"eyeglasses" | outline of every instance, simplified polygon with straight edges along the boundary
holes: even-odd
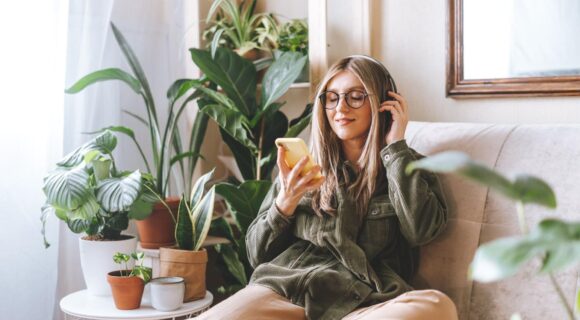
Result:
[[[366,97],[370,95],[360,90],[353,90],[346,93],[341,94],[331,91],[326,91],[319,95],[320,102],[324,108],[329,110],[333,109],[337,107],[340,101],[340,96],[343,95],[347,105],[351,108],[356,109],[361,108],[364,104]]]

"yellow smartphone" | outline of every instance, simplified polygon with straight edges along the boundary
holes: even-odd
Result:
[[[275,141],[276,146],[283,147],[286,152],[285,155],[285,161],[289,168],[293,168],[304,156],[308,156],[308,161],[301,172],[302,175],[304,175],[316,165],[304,141],[300,138],[277,138]],[[319,172],[314,178],[320,178],[323,176]]]

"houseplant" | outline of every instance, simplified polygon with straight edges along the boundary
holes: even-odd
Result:
[[[57,163],[57,167],[44,178],[43,190],[47,198],[42,210],[41,220],[43,225],[42,232],[44,236],[44,224],[49,215],[54,215],[65,222],[73,233],[83,233],[87,235],[80,238],[80,248],[81,264],[86,284],[90,293],[98,295],[111,294],[102,276],[115,267],[109,259],[115,251],[132,252],[136,248],[136,237],[120,234],[127,228],[130,215],[139,215],[143,208],[139,203],[151,203],[157,201],[147,187],[153,185],[153,178],[137,170],[132,172],[120,171],[115,164],[113,153],[117,143],[117,138],[111,131],[106,130],[69,154]],[[45,247],[50,246],[45,237]]]
[[[133,252],[130,255],[118,252],[113,256],[113,261],[121,266],[124,264],[125,268],[107,273],[107,280],[110,285],[115,305],[117,309],[124,310],[129,310],[136,309],[140,307],[145,284],[150,281],[152,273],[152,269],[148,267],[143,266],[144,253],[140,252]],[[129,263],[130,258],[134,260],[134,266],[130,269]]]
[[[175,238],[177,242],[177,247],[161,247],[159,253],[161,277],[183,277],[186,285],[184,300],[186,302],[204,298],[206,293],[206,266],[208,259],[206,250],[201,247],[208,233],[214,209],[215,187],[211,188],[208,192],[204,192],[205,185],[212,176],[214,169],[198,179],[193,187],[189,197],[182,196],[179,204],[178,217],[175,232]]]
[[[271,38],[266,36],[272,31],[276,30],[276,22],[271,14],[263,13],[254,14],[257,0],[243,1],[238,5],[236,0],[214,0],[207,16],[206,22],[208,26],[204,31],[203,38],[214,46],[218,45],[222,47],[230,48],[240,55],[252,60],[259,58],[261,54],[260,51],[269,51],[273,45]]]
[[[308,56],[308,25],[304,19],[293,19],[281,25],[278,33],[278,37],[276,43],[276,50],[274,50],[274,59],[278,58],[282,52],[298,52],[305,56]],[[309,78],[309,64],[307,59],[307,61],[296,81],[297,82],[308,82]]]
[[[553,273],[577,265],[580,261],[580,221],[569,222],[557,219],[543,219],[529,233],[524,210],[526,204],[534,204],[553,209],[557,206],[556,197],[550,186],[544,181],[536,177],[523,174],[517,175],[513,181],[493,170],[470,159],[465,153],[450,151],[441,153],[410,163],[406,169],[408,174],[417,169],[423,169],[435,172],[452,173],[458,174],[486,186],[516,202],[517,214],[521,235],[498,239],[484,244],[478,248],[470,267],[470,276],[473,280],[484,282],[497,281],[513,275],[532,259],[538,259],[540,264],[539,274],[547,274],[570,320],[575,320],[573,308],[568,303]],[[576,311],[580,310],[580,290],[576,295]],[[518,314],[513,316],[514,320],[519,318]]]
[[[120,31],[111,23],[112,28],[115,38],[131,68],[132,73],[116,68],[111,68],[95,71],[83,77],[65,91],[70,94],[76,94],[93,84],[104,81],[117,80],[123,81],[137,94],[143,98],[146,114],[146,119],[127,111],[127,113],[136,118],[147,127],[152,151],[150,157],[154,161],[151,166],[132,129],[122,126],[112,126],[104,129],[118,132],[127,135],[135,144],[149,173],[154,176],[152,189],[161,198],[166,200],[156,204],[145,202],[138,203],[144,210],[131,213],[130,217],[139,220],[137,224],[142,247],[147,248],[157,248],[162,245],[170,245],[174,243],[173,232],[175,225],[175,219],[179,198],[168,198],[170,194],[169,187],[172,182],[185,192],[191,188],[191,179],[200,154],[200,149],[207,126],[208,119],[207,115],[198,111],[188,140],[182,137],[178,122],[189,102],[198,98],[200,93],[191,91],[196,80],[186,79],[176,80],[167,91],[167,96],[169,109],[167,119],[164,125],[160,123],[155,101],[151,92],[148,80],[136,56]],[[178,165],[177,176],[174,180],[171,173],[174,165]],[[201,99],[197,104],[201,107],[205,103]]]
[[[261,90],[261,94],[257,94],[257,80],[256,69],[251,62],[242,58],[230,49],[218,47],[213,54],[207,50],[190,49],[193,61],[214,85],[199,88],[210,102],[201,110],[218,124],[222,138],[231,150],[244,181],[238,181],[232,178],[230,182],[217,184],[216,190],[226,201],[233,223],[228,222],[222,217],[214,220],[212,224],[212,234],[228,238],[233,244],[215,246],[232,280],[223,288],[230,293],[247,284],[247,280],[252,273],[252,269],[247,259],[245,248],[245,234],[249,225],[257,214],[261,203],[271,185],[271,174],[276,162],[277,151],[274,142],[277,137],[295,137],[310,123],[311,108],[308,104],[300,116],[290,122],[280,109],[284,103],[277,101],[287,91],[302,69],[306,60],[301,54],[292,52],[283,53],[267,70]],[[216,90],[217,85],[222,89]]]

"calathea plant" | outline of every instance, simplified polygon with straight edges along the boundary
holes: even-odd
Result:
[[[535,204],[551,209],[557,208],[556,197],[550,186],[544,181],[536,177],[523,174],[517,175],[513,181],[493,170],[472,160],[464,153],[453,151],[438,154],[410,163],[406,169],[408,174],[414,170],[421,169],[445,173],[455,173],[488,187],[516,202],[517,214],[521,235],[497,239],[479,247],[471,264],[469,277],[477,281],[486,282],[497,281],[512,276],[528,262],[535,258],[540,260],[539,274],[547,274],[566,311],[569,319],[574,320],[574,310],[569,304],[553,274],[554,273],[576,265],[580,262],[580,221],[569,222],[557,219],[544,219],[529,232],[525,217],[524,206],[528,204]],[[580,310],[580,290],[576,296],[576,310]],[[519,315],[514,315],[513,319],[520,319]]]
[[[252,269],[246,257],[245,242],[245,235],[249,225],[257,215],[260,205],[271,185],[271,174],[276,162],[277,150],[274,142],[277,137],[295,137],[309,124],[311,115],[311,106],[307,105],[299,117],[290,121],[280,109],[285,103],[277,101],[288,89],[300,73],[307,59],[297,52],[286,52],[273,62],[266,72],[259,94],[258,92],[256,68],[253,63],[241,57],[230,49],[213,47],[211,51],[196,49],[190,49],[193,60],[211,84],[203,86],[196,84],[198,91],[202,91],[205,98],[208,102],[201,110],[217,123],[223,140],[231,150],[244,180],[243,182],[233,179],[228,183],[220,183],[216,185],[216,192],[224,198],[232,215],[233,225],[229,223],[222,217],[212,221],[212,233],[229,238],[234,246],[220,245],[216,247],[226,267],[235,280],[225,289],[230,293],[246,285]]]
[[[61,161],[57,163],[57,167],[44,178],[43,190],[46,196],[46,203],[43,207],[41,219],[43,224],[42,232],[44,236],[44,224],[49,215],[53,215],[66,222],[70,230],[76,233],[86,233],[90,239],[96,239],[115,240],[121,238],[121,232],[127,228],[130,215],[140,215],[143,210],[148,211],[150,207],[141,203],[152,203],[158,200],[152,191],[154,178],[138,170],[132,171],[120,171],[115,164],[113,153],[117,143],[117,137],[110,131],[105,131],[64,157]],[[45,247],[50,246],[45,237]]]

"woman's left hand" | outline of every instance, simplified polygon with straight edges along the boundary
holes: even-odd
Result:
[[[407,124],[409,120],[408,113],[408,108],[406,100],[402,96],[391,91],[387,94],[397,100],[389,100],[382,102],[380,107],[379,112],[387,111],[391,113],[391,117],[392,121],[389,127],[390,129],[385,138],[386,146],[394,142],[404,139],[406,130]]]

